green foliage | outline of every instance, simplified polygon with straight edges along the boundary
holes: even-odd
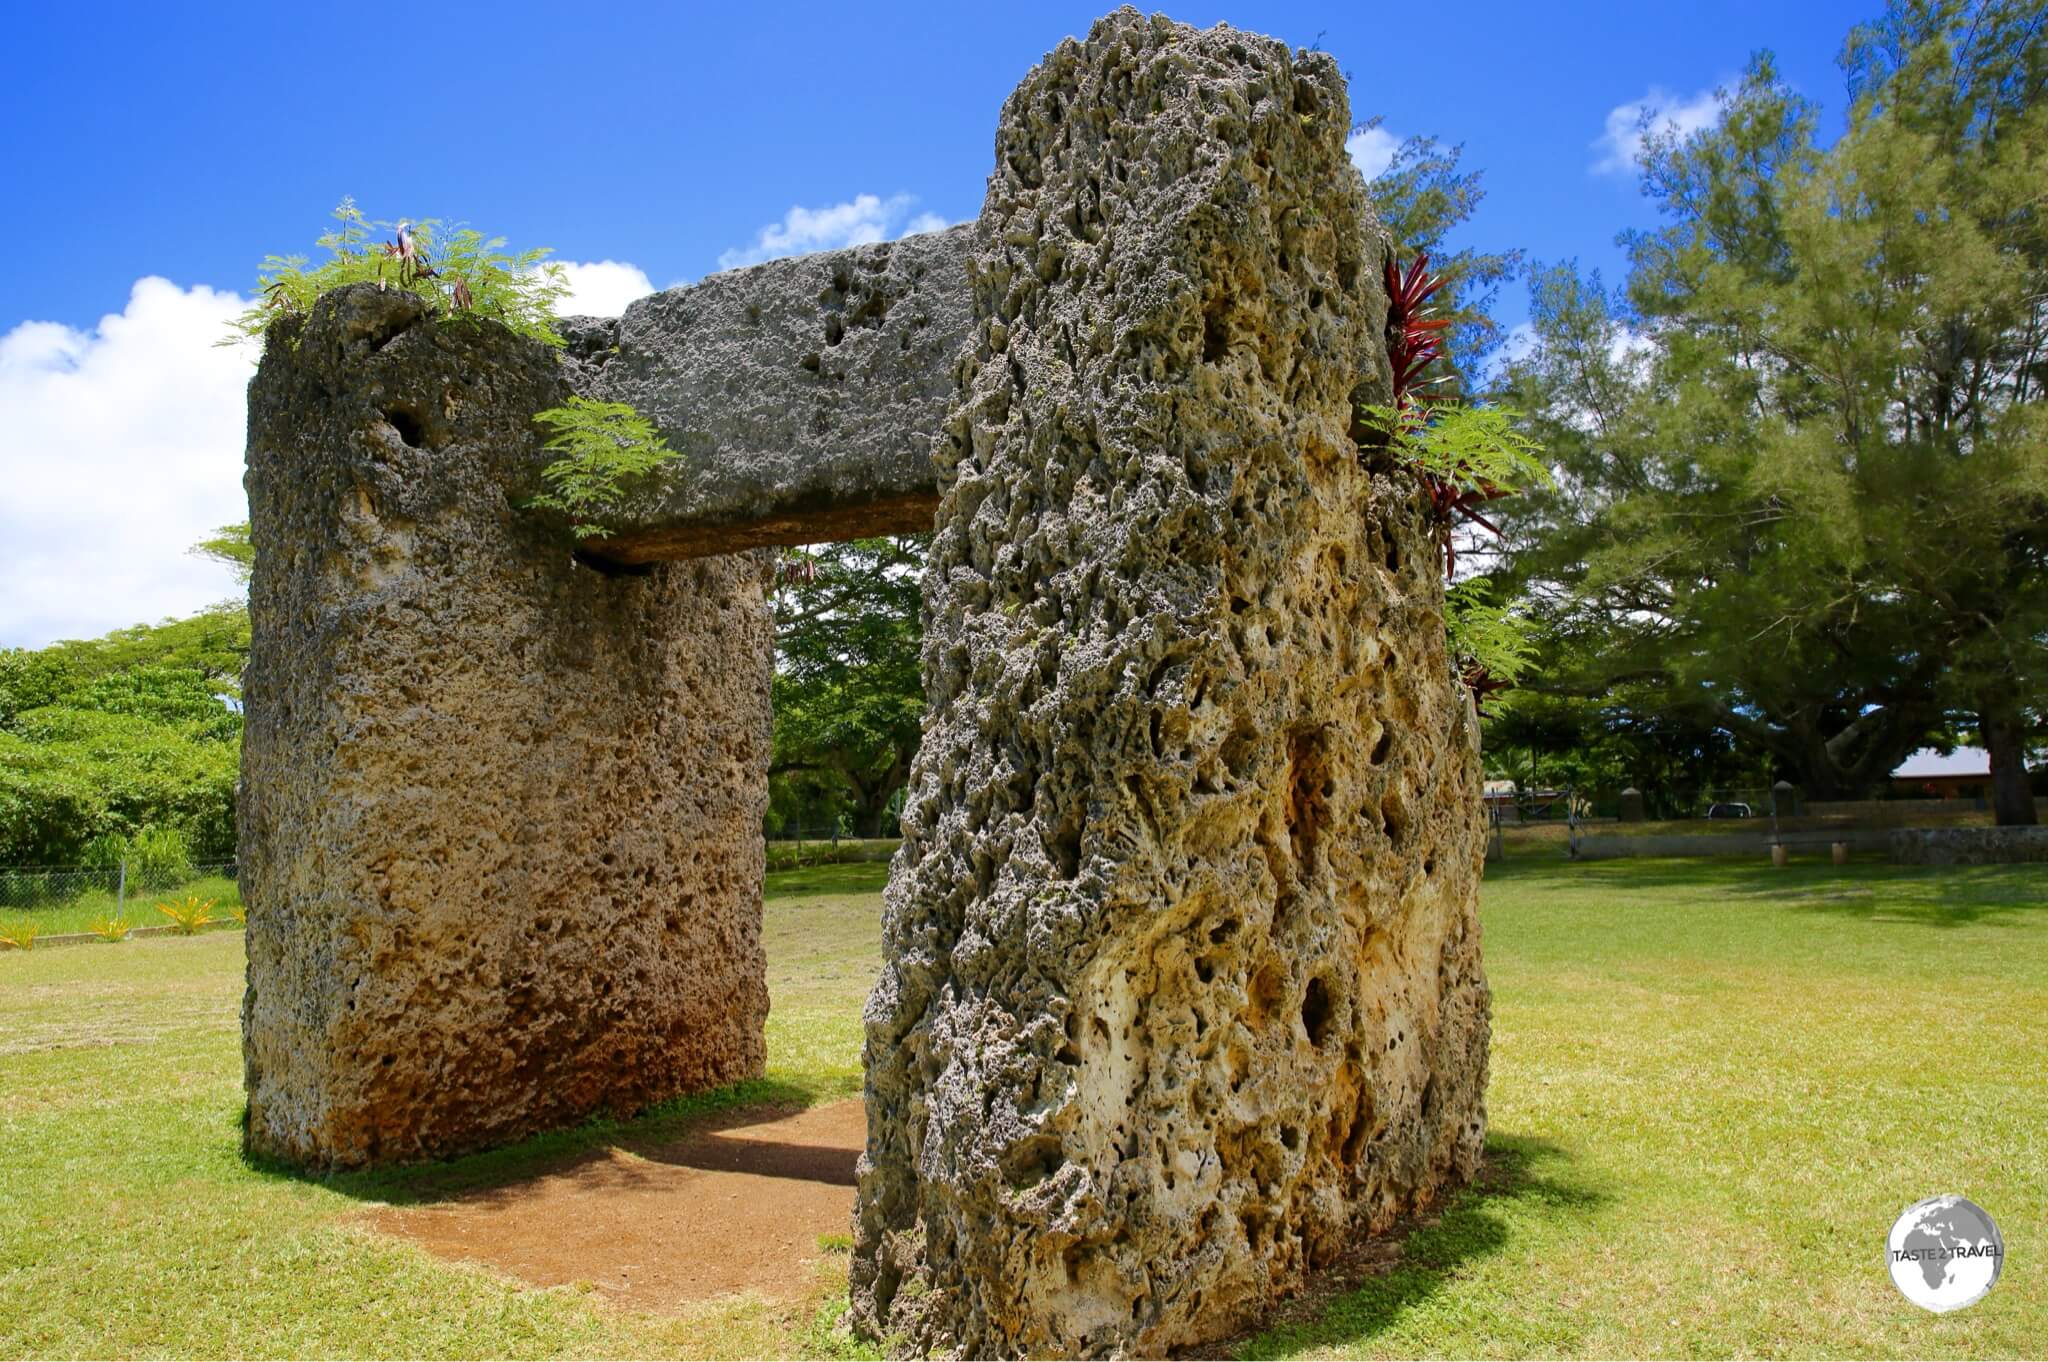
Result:
[[[569,287],[560,265],[547,263],[547,247],[506,255],[503,240],[466,227],[446,228],[435,218],[410,223],[419,263],[407,261],[392,253],[392,243],[375,241],[378,231],[397,235],[397,223],[368,220],[348,197],[332,213],[338,225],[315,242],[327,255],[315,266],[304,256],[267,256],[259,269],[259,302],[234,320],[237,336],[261,336],[281,317],[303,316],[322,293],[354,283],[403,288],[431,303],[449,320],[495,320],[518,334],[556,346],[563,343],[553,327],[553,306]]]
[[[211,915],[213,900],[201,900],[194,894],[176,902],[161,902],[155,905],[157,911],[168,918],[180,935],[193,935],[216,920]]]
[[[125,861],[128,849],[128,838],[118,833],[104,832],[95,836],[85,843],[78,857],[78,864],[85,868],[101,870],[115,870]]]
[[[1455,539],[1464,520],[1493,535],[1495,529],[1479,508],[1549,479],[1536,441],[1524,430],[1521,414],[1510,407],[1418,402],[1403,409],[1378,405],[1363,409],[1360,420],[1382,451],[1419,476],[1429,494],[1447,575],[1456,577]],[[1479,575],[1446,587],[1444,615],[1452,668],[1472,690],[1483,718],[1491,692],[1510,688],[1527,668],[1535,652],[1531,619],[1524,610],[1492,604],[1495,583]]]
[[[1472,576],[1445,589],[1445,615],[1452,657],[1468,669],[1474,669],[1501,683],[1513,683],[1522,678],[1537,654],[1532,623],[1524,605],[1495,605],[1496,584],[1486,576]]]
[[[31,652],[23,649],[0,649],[0,727],[19,713],[52,704],[78,680],[79,674],[67,658],[50,649]]]
[[[0,649],[0,726],[21,711],[56,703],[68,692],[102,677],[150,665],[193,671],[222,695],[239,698],[241,674],[249,651],[250,627],[247,609],[238,603],[216,607],[187,618],[118,629],[99,639],[56,642],[40,650]]]
[[[924,702],[921,673],[921,582],[927,538],[893,537],[817,546],[785,580],[776,597],[777,659],[773,683],[774,739],[771,782],[784,814],[803,827],[846,815],[856,836],[873,837],[888,832],[893,801],[900,796],[921,737]]]
[[[154,826],[144,828],[128,840],[126,858],[131,884],[140,889],[159,889],[184,883],[194,878],[196,871],[192,859],[189,840],[179,828]]]
[[[1386,405],[1362,408],[1363,421],[1401,462],[1423,475],[1456,491],[1491,495],[1516,492],[1546,483],[1549,475],[1540,457],[1543,445],[1527,430],[1522,413],[1512,407],[1448,402],[1421,403],[1422,420],[1402,416]]]
[[[60,737],[45,732],[32,737],[0,729],[0,857],[17,864],[73,864],[96,838],[109,833],[123,835],[154,822],[179,827],[205,856],[230,854],[234,844],[234,805],[238,775],[238,744],[195,735],[132,715],[95,715],[81,711],[68,713]]]
[[[28,737],[60,738],[74,735],[90,721],[72,722],[70,715],[133,714],[160,725],[177,726],[194,737],[228,742],[238,737],[242,726],[241,715],[227,708],[216,684],[196,669],[157,664],[147,664],[124,671],[107,673],[74,687],[54,706],[19,716],[13,727]]]
[[[538,412],[533,419],[550,434],[545,448],[562,456],[541,470],[548,490],[528,503],[534,508],[559,511],[577,520],[572,530],[578,538],[604,538],[610,531],[589,518],[616,513],[636,489],[680,455],[668,446],[657,428],[629,404],[596,401],[578,396],[562,406]]]
[[[1816,108],[1782,82],[1768,54],[1755,60],[1716,125],[1689,136],[1652,136],[1643,161],[1644,185],[1667,225],[1629,238],[1632,268],[1625,298],[1565,267],[1540,272],[1531,293],[1537,348],[1510,371],[1504,396],[1529,410],[1561,473],[1558,488],[1502,507],[1514,546],[1509,585],[1539,601],[1546,646],[1540,685],[1602,703],[1635,722],[1732,739],[1820,798],[1874,789],[1907,753],[1971,722],[2024,786],[2020,752],[2048,717],[2048,239],[2039,185],[2048,182],[2048,112],[2035,6],[1900,3],[1849,41],[1853,101],[1845,134],[1823,148]]]
[[[239,584],[247,585],[253,572],[254,560],[254,548],[250,536],[250,523],[246,521],[220,527],[209,537],[194,544],[189,551],[194,555],[222,563],[228,566]]]
[[[174,833],[207,857],[232,853],[241,717],[228,703],[236,698],[248,644],[247,613],[239,608],[207,612],[191,619],[120,630],[99,640],[62,642],[37,651],[0,650],[0,864],[117,864],[129,852],[128,838],[152,826],[160,828],[155,846]]]

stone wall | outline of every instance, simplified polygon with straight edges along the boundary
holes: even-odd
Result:
[[[2048,862],[2048,826],[2013,826],[2009,827],[1949,827],[1894,830],[1890,835],[1890,859],[1903,864],[1962,865]]]
[[[885,967],[865,1013],[869,1140],[861,1168],[852,1291],[856,1327],[896,1348],[974,1355],[1160,1353],[1241,1327],[1357,1233],[1381,1227],[1474,1171],[1483,1146],[1488,1010],[1475,909],[1482,848],[1476,721],[1445,660],[1440,570],[1410,479],[1367,472],[1349,438],[1354,399],[1387,395],[1380,233],[1344,147],[1351,113],[1333,60],[1225,28],[1199,32],[1125,9],[1048,56],[1005,105],[972,264],[977,331],[942,450],[940,528],[926,581],[928,719],[886,902]]]
[[[771,637],[761,556],[727,556],[615,576],[575,564],[561,530],[517,509],[541,458],[530,416],[569,395],[553,353],[492,326],[434,321],[411,296],[362,286],[323,298],[306,321],[276,327],[251,390],[247,482],[257,554],[240,820],[242,891],[249,908],[245,1043],[249,1148],[304,1164],[342,1166],[453,1153],[760,1073],[767,999],[759,932]]]
[[[1725,834],[1715,833],[1635,835],[1598,833],[1580,836],[1575,859],[1588,860],[1700,856],[1769,859],[1774,839],[1767,831],[1754,834]],[[1851,852],[1886,852],[1890,846],[1885,829],[1839,828],[1784,833],[1779,839],[1794,859],[1830,856],[1834,842],[1844,842]],[[1560,842],[1553,848],[1538,852],[1515,852],[1506,859],[1562,858],[1568,854],[1566,843]]]
[[[1875,823],[1897,824],[1911,822],[1929,814],[1952,815],[1989,808],[1989,800],[1974,798],[1915,798],[1847,801],[1818,801],[1804,805],[1804,813],[1816,817],[1850,818]],[[2035,803],[2038,816],[2048,820],[2048,797],[2037,797]],[[1989,776],[1984,779],[1988,788]]]

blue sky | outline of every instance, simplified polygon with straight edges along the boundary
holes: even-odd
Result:
[[[12,559],[0,564],[0,645],[34,644],[194,608],[233,590],[216,569],[182,556],[182,544],[239,513],[239,389],[248,357],[204,349],[266,252],[307,250],[337,198],[352,193],[372,215],[459,218],[577,263],[620,262],[577,275],[587,298],[614,305],[639,288],[691,281],[730,262],[963,219],[978,212],[1000,102],[1044,52],[1102,12],[1096,4],[835,6],[456,5],[320,7],[111,5],[88,24],[58,7],[15,7],[0,68],[0,116],[10,131],[0,297],[0,400],[16,417],[0,437],[10,493],[0,512]],[[1414,6],[1263,2],[1176,5],[1173,17],[1203,26],[1221,21],[1330,51],[1351,75],[1354,116],[1384,115],[1388,131],[1461,141],[1490,194],[1466,240],[1621,271],[1615,233],[1653,218],[1603,137],[1646,100],[1682,119],[1711,112],[1705,96],[1762,47],[1777,51],[1786,77],[1841,117],[1841,78],[1833,62],[1849,26],[1876,13],[1879,1]],[[1511,288],[1501,319],[1520,321],[1525,300]]]

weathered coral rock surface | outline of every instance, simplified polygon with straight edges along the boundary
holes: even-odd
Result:
[[[1387,393],[1380,234],[1344,148],[1350,113],[1334,61],[1223,27],[1203,33],[1124,10],[1052,53],[1005,105],[972,267],[978,332],[943,448],[940,529],[926,582],[928,719],[886,904],[885,968],[866,1010],[869,1136],[860,1179],[852,1306],[857,1327],[897,1348],[976,1355],[1158,1353],[1236,1329],[1338,1248],[1473,1172],[1482,1147],[1489,1010],[1474,907],[1482,852],[1475,722],[1444,658],[1440,570],[1409,481],[1365,472],[1348,435],[1354,400]]]
[[[607,520],[618,535],[600,547],[611,557],[637,563],[759,545],[792,544],[931,530],[937,501],[934,444],[956,395],[955,362],[967,341],[972,319],[966,267],[973,229],[965,227],[737,269],[636,301],[619,321],[579,323],[570,348],[580,387],[592,396],[631,403],[660,426],[671,445],[688,456],[621,514]]]
[[[492,326],[436,321],[409,295],[361,286],[322,298],[306,321],[279,324],[251,390],[247,481],[257,556],[240,822],[242,884],[249,911],[245,1046],[249,1147],[306,1164],[339,1166],[455,1153],[605,1110],[624,1110],[760,1072],[767,1000],[759,932],[771,637],[761,556],[739,554],[614,576],[574,563],[560,529],[518,509],[542,458],[530,415],[568,396],[566,373],[549,351]]]

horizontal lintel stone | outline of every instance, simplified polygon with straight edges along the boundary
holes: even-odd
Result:
[[[972,226],[767,263],[722,273],[636,301],[616,322],[574,318],[566,326],[571,379],[587,397],[633,404],[684,457],[628,506],[605,517],[615,534],[591,547],[616,561],[639,562],[931,529],[938,499],[933,449],[956,390],[955,368],[973,322],[968,276]]]

